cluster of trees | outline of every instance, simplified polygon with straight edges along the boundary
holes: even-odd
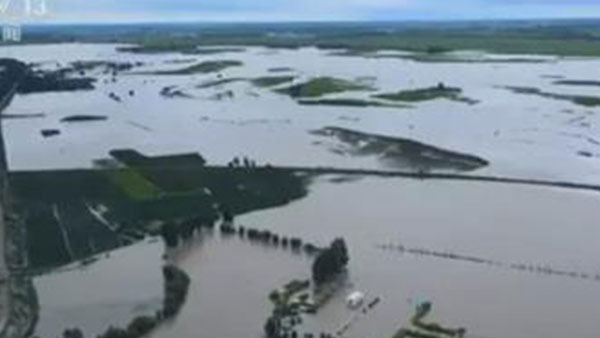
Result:
[[[321,284],[329,280],[345,269],[349,259],[347,248],[344,239],[340,238],[336,238],[328,248],[320,251],[312,265],[312,275],[313,281],[317,284]]]
[[[301,334],[296,330],[280,331],[277,322],[272,316],[266,323],[264,328],[266,337],[269,338],[302,338]],[[318,336],[312,333],[305,333],[304,336],[306,338],[317,338],[315,337],[324,338],[331,338],[335,337],[331,334],[322,332]]]
[[[310,281],[304,281],[294,280],[286,285],[282,291],[275,290],[268,296],[275,306],[271,315],[265,323],[263,328],[266,338],[297,338],[299,334],[294,328],[297,320],[301,321],[300,313],[314,313],[317,309],[313,302],[307,302],[309,294],[301,295],[298,302],[289,302],[294,294],[301,291],[310,285]],[[332,242],[330,246],[324,249],[320,249],[313,245],[308,244],[304,244],[304,248],[308,253],[308,249],[318,253],[312,267],[312,277],[316,286],[329,280],[342,271],[347,265],[349,258],[345,240],[341,238],[337,238]],[[303,337],[311,337],[330,338],[334,336],[323,332],[318,336],[311,333],[305,333]],[[260,232],[256,231],[255,236],[263,236],[257,238],[262,238],[272,236],[269,232]],[[302,246],[302,241],[295,238],[291,240],[298,249]]]
[[[244,157],[241,159],[237,157],[233,157],[235,158],[227,164],[228,167],[233,168],[256,168],[257,166],[256,161],[250,159],[246,157]]]
[[[185,241],[193,237],[196,231],[203,227],[214,229],[214,220],[206,218],[198,218],[184,221],[179,223],[171,222],[165,223],[161,228],[161,235],[167,246],[171,248],[176,247],[183,241]]]
[[[138,338],[149,334],[159,323],[158,317],[142,316],[134,319],[125,329],[116,327],[110,327],[103,333],[96,337],[98,338]],[[73,329],[68,329],[63,332],[63,338],[84,338],[84,333],[78,328],[71,328]]]
[[[23,94],[44,92],[61,91],[90,90],[95,88],[93,84],[97,79],[84,77],[85,78],[66,78],[59,71],[55,72],[50,71],[46,72],[36,71],[38,72],[29,71],[26,76],[22,81],[19,87],[18,91]]]
[[[236,229],[231,223],[225,222],[220,227],[221,233],[229,235],[238,234],[241,239],[245,237],[252,241],[260,241],[266,244],[271,244],[275,246],[281,245],[284,248],[290,247],[295,250],[303,249],[307,254],[312,254],[320,250],[316,245],[309,243],[304,243],[301,238],[293,237],[287,237],[272,232],[268,230],[261,230],[240,226]]]
[[[107,331],[97,337],[98,338],[138,338],[146,335],[150,333],[159,324],[159,320],[155,317],[145,316],[141,316],[143,317],[138,317],[131,322],[126,329],[114,327],[110,327]],[[83,336],[79,337],[83,338]]]
[[[84,338],[83,332],[78,328],[71,328],[73,329],[68,329],[63,332],[63,338]]]
[[[165,296],[163,302],[162,316],[165,318],[171,318],[177,314],[185,302],[189,288],[190,280],[189,276],[182,270],[172,265],[168,265],[163,268],[163,274],[165,281]]]

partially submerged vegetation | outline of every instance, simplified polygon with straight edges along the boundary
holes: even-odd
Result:
[[[272,291],[269,295],[269,299],[273,304],[273,311],[264,326],[264,331],[267,338],[298,337],[298,332],[294,328],[302,322],[302,315],[306,314],[310,315],[316,314],[320,307],[326,302],[339,286],[336,280],[339,274],[344,271],[349,260],[348,253],[345,242],[341,237],[334,240],[329,247],[316,250],[317,254],[312,264],[312,283],[308,280],[293,280],[280,289]],[[333,335],[326,333],[321,333],[321,337],[333,337]],[[308,333],[304,336],[314,336]]]
[[[306,82],[294,85],[287,88],[277,89],[276,92],[288,95],[293,98],[314,98],[329,94],[350,91],[359,91],[372,90],[372,87],[342,79],[330,77],[317,77],[319,78],[314,78]]]
[[[242,81],[246,81],[246,79],[244,78],[222,78],[224,79],[211,80],[203,82],[196,86],[196,88],[200,89],[204,89],[222,86],[228,84]]]
[[[600,81],[594,80],[558,80],[554,82],[554,84],[559,85],[581,86],[600,87]]]
[[[376,50],[348,50],[331,52],[327,55],[333,56],[360,57],[371,59],[398,59],[409,60],[417,62],[436,63],[542,63],[552,61],[547,57],[522,57],[518,56],[504,57],[500,57],[492,56],[484,52],[471,52],[453,51],[447,50],[442,47],[430,46],[427,50],[423,51],[382,53]]]
[[[567,94],[560,94],[556,93],[546,92],[538,88],[530,87],[507,86],[503,87],[517,94],[530,95],[542,97],[562,101],[568,101],[574,104],[587,107],[593,107],[600,106],[600,96],[577,95]]]
[[[334,106],[357,107],[374,107],[397,108],[412,108],[408,105],[388,103],[379,101],[349,98],[338,98],[336,99],[329,99],[305,100],[307,99],[298,100],[297,102],[302,105],[313,105]]]
[[[84,90],[89,90],[94,89],[94,83],[96,79],[88,77],[69,77],[64,70],[50,71],[34,70],[32,65],[28,65],[20,61],[13,59],[0,59],[0,69],[2,69],[2,75],[0,85],[0,90],[3,98],[12,91],[12,93],[26,94],[67,91]],[[3,104],[9,103],[7,102],[0,102]],[[0,108],[5,108],[1,105]]]
[[[214,61],[206,61],[195,64],[184,68],[173,70],[169,70],[157,71],[151,72],[151,74],[158,75],[180,75],[203,74],[223,71],[228,68],[241,66],[244,64],[240,61],[234,60],[216,60]]]
[[[425,322],[426,317],[428,317],[434,307],[431,302],[426,302],[416,305],[415,313],[411,319],[411,326],[413,327],[400,329],[392,338],[433,338],[446,337],[461,338],[465,336],[468,331],[464,328],[451,328],[445,327],[437,323],[429,322]]]
[[[316,308],[310,299],[310,281],[306,280],[292,280],[280,289],[272,291],[269,296],[269,300],[272,302],[273,306],[272,314],[267,320],[264,326],[264,331],[266,338],[275,338],[286,337],[290,335],[294,335],[294,329],[297,324],[301,323],[301,314],[306,313],[310,314],[316,312]]]
[[[192,98],[193,96],[189,94],[188,94],[182,90],[177,88],[177,86],[166,86],[161,89],[160,94],[162,96],[169,99],[174,98]]]
[[[259,77],[251,80],[252,84],[258,87],[272,87],[280,85],[291,82],[296,78],[293,76],[262,76],[264,77]]]
[[[87,122],[100,121],[104,121],[108,119],[108,117],[103,115],[70,115],[72,116],[68,116],[61,119],[61,122],[73,123],[76,122]]]
[[[181,43],[174,41],[171,43],[158,43],[158,41],[149,41],[142,45],[119,47],[117,49],[118,51],[123,52],[141,54],[157,54],[178,52],[183,54],[192,55],[210,55],[226,53],[233,53],[245,51],[245,48],[237,47],[214,47],[202,48],[192,43]]]
[[[272,87],[284,84],[293,81],[295,77],[293,76],[262,76],[264,77],[250,78],[251,79],[238,77],[228,78],[218,78],[220,79],[206,81],[196,86],[196,88],[200,89],[204,89],[223,86],[229,84],[239,82],[244,82],[248,81],[254,85],[254,86],[264,88],[268,87]]]
[[[133,68],[142,66],[145,64],[142,62],[120,62],[114,61],[94,60],[89,61],[75,61],[70,64],[71,68],[65,68],[60,71],[67,73],[75,73],[79,74],[83,76],[86,72],[98,69],[104,74],[109,74],[115,76],[120,72],[131,71]]]
[[[314,135],[331,139],[338,142],[326,144],[332,152],[343,155],[358,156],[374,156],[385,165],[393,167],[407,168],[419,172],[428,172],[438,170],[452,170],[465,171],[474,170],[488,165],[487,161],[479,157],[443,149],[408,139],[373,134],[337,127],[327,127],[313,132]]]
[[[21,94],[25,94],[49,92],[71,91],[80,90],[91,90],[95,88],[93,84],[96,80],[93,78],[67,78],[55,72],[38,72],[29,75],[22,81],[18,91]]]
[[[46,138],[60,135],[60,130],[56,129],[44,129],[40,131],[41,135]]]
[[[419,89],[405,90],[393,93],[387,93],[374,95],[373,97],[390,101],[413,102],[420,102],[441,99],[447,99],[453,101],[461,102],[469,104],[476,104],[478,101],[462,96],[462,88],[448,87],[441,83],[434,87],[423,88]]]
[[[273,73],[277,73],[290,72],[294,71],[294,69],[290,67],[274,67],[268,69],[268,72]]]

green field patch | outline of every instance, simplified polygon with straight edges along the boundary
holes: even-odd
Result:
[[[145,200],[157,198],[161,195],[162,191],[149,181],[137,171],[131,168],[127,168],[119,170],[114,170],[106,171],[106,173],[113,183],[124,191],[127,195],[129,197],[136,200]]]

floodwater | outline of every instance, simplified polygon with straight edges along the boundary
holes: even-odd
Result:
[[[35,333],[41,337],[61,337],[64,330],[77,327],[88,337],[93,337],[105,331],[110,326],[125,327],[137,316],[151,316],[162,307],[163,291],[162,258],[164,247],[162,241],[144,241],[129,247],[111,252],[108,257],[104,254],[98,256],[99,260],[87,266],[82,266],[77,263],[55,272],[34,278],[34,284],[38,295],[40,306],[39,320]]]
[[[535,187],[477,183],[447,182],[425,182],[416,180],[368,178],[350,183],[334,183],[325,177],[314,185],[309,196],[288,206],[254,213],[238,218],[235,223],[248,227],[268,229],[284,235],[297,236],[324,246],[340,235],[346,239],[350,256],[348,288],[342,290],[314,318],[308,317],[306,328],[312,333],[333,332],[346,322],[351,315],[345,307],[344,298],[351,290],[361,290],[371,298],[378,296],[383,300],[376,309],[350,329],[346,337],[390,337],[399,327],[408,323],[417,302],[427,300],[434,303],[433,319],[450,326],[466,327],[473,337],[500,338],[556,338],[572,336],[595,338],[600,332],[595,319],[600,310],[600,306],[593,296],[600,290],[600,282],[560,276],[552,276],[460,261],[415,256],[377,248],[382,244],[394,244],[473,256],[505,262],[549,266],[558,270],[576,271],[593,275],[600,273],[600,248],[595,244],[600,232],[596,220],[600,215],[597,207],[600,197],[596,194]],[[207,336],[236,337],[242,334],[258,336],[269,310],[267,296],[270,291],[290,280],[309,276],[310,264],[279,249],[256,246],[231,238],[226,243],[208,239],[181,262],[193,278],[187,305],[172,326],[163,327],[154,338]]]
[[[413,109],[300,106],[291,99],[241,81],[210,89],[196,89],[197,84],[216,79],[216,75],[166,76],[120,74],[114,84],[101,76],[96,91],[53,93],[16,96],[5,114],[46,113],[45,118],[2,121],[11,170],[87,167],[114,148],[133,148],[151,155],[198,151],[212,164],[224,164],[239,155],[275,165],[321,166],[380,169],[378,158],[342,156],[314,143],[320,139],[309,132],[332,125],[374,134],[401,137],[484,158],[491,164],[472,173],[593,183],[600,177],[598,108],[585,108],[568,102],[515,94],[498,86],[526,86],[557,93],[597,95],[594,88],[553,85],[549,75],[581,80],[600,78],[600,59],[551,59],[543,63],[422,63],[395,58],[377,59],[335,56],[315,49],[285,50],[249,48],[244,52],[202,56],[124,54],[115,51],[115,45],[57,45],[2,47],[0,56],[18,58],[53,68],[52,61],[105,60],[147,63],[134,71],[173,69],[185,66],[168,62],[175,59],[215,60],[226,59],[242,60],[246,65],[221,72],[225,78],[266,76],[270,67],[292,67],[300,80],[322,75],[349,79],[375,77],[374,85],[382,92],[433,86],[440,82],[465,89],[463,95],[482,102],[476,105],[439,100],[417,104]],[[340,235],[346,238],[350,250],[349,281],[353,286],[342,291],[305,325],[314,332],[336,330],[350,315],[343,305],[344,294],[356,288],[382,300],[380,306],[349,330],[348,337],[389,337],[408,320],[417,301],[430,300],[434,305],[433,319],[452,326],[465,326],[475,338],[597,338],[600,331],[596,322],[600,307],[593,296],[600,290],[600,283],[590,279],[551,276],[461,261],[419,256],[379,248],[383,243],[451,252],[514,264],[532,264],[593,275],[600,274],[598,208],[600,197],[596,193],[502,184],[369,178],[338,183],[325,176],[312,185],[308,197],[284,207],[239,216],[236,223],[297,236],[324,245]],[[259,336],[269,311],[268,292],[292,279],[309,277],[310,261],[304,256],[216,235],[198,239],[174,258],[193,278],[187,302],[177,319],[162,326],[152,337],[163,338]],[[38,334],[53,337],[72,325],[84,328],[87,335],[97,333],[110,324],[124,325],[142,309],[154,311],[162,296],[162,244],[141,244],[121,250],[87,268],[58,272],[36,278],[41,307]],[[73,124],[60,124],[60,118],[76,114],[108,115],[108,121]],[[164,98],[161,89],[172,84],[194,98]],[[63,134],[44,140],[40,129],[59,128]],[[233,99],[215,100],[210,98],[226,90],[233,90]],[[366,97],[369,93],[352,92],[330,97]],[[113,91],[124,99],[119,103],[107,97]],[[592,157],[577,155],[584,150]],[[136,96],[126,95],[133,88]]]
[[[176,259],[177,264],[187,272],[191,279],[191,283],[186,304],[179,315],[173,321],[162,326],[152,337],[158,338],[165,337],[241,337],[245,336],[256,337],[262,336],[263,325],[271,312],[272,306],[268,298],[269,293],[294,279],[310,279],[311,259],[304,254],[240,240],[235,236],[228,238],[221,238],[217,235],[198,239],[182,251]]]
[[[277,165],[312,165],[363,168],[379,168],[377,159],[339,156],[315,144],[319,139],[307,132],[330,125],[371,133],[408,138],[450,150],[476,155],[490,161],[492,165],[477,173],[590,182],[596,181],[600,171],[598,132],[598,109],[577,106],[569,102],[513,93],[498,86],[526,86],[559,93],[597,95],[594,87],[554,85],[550,76],[562,76],[569,79],[594,79],[600,77],[600,59],[552,58],[543,63],[422,63],[395,58],[375,59],[356,57],[330,56],[328,52],[310,48],[287,50],[248,48],[245,52],[198,56],[174,54],[145,55],[118,53],[112,45],[61,44],[56,45],[3,47],[0,56],[14,57],[33,62],[43,62],[44,68],[53,68],[58,60],[64,67],[68,62],[82,60],[107,60],[127,62],[145,61],[146,66],[134,68],[134,72],[183,68],[189,64],[173,64],[173,60],[190,58],[197,61],[230,59],[243,61],[245,66],[226,69],[220,73],[225,78],[247,78],[277,74],[267,72],[272,67],[292,67],[299,81],[316,76],[333,76],[347,79],[374,78],[373,85],[381,92],[385,92],[433,86],[440,82],[465,89],[463,95],[482,102],[476,105],[440,100],[416,104],[414,109],[301,106],[288,97],[255,87],[246,82],[236,82],[214,88],[196,89],[196,85],[218,78],[216,74],[173,76],[130,75],[120,74],[114,84],[109,76],[100,74],[96,91],[37,94],[16,97],[5,114],[47,113],[46,118],[3,121],[8,148],[10,167],[15,170],[25,169],[90,167],[93,160],[106,157],[112,148],[134,148],[150,154],[163,154],[194,151],[199,152],[212,164],[225,164],[236,156],[248,156],[262,163]],[[97,114],[109,116],[109,121],[72,124],[59,123],[60,118],[76,114]],[[173,85],[195,98],[166,98],[160,95],[161,88]],[[59,128],[62,132],[61,136],[45,139],[40,134],[40,129]],[[234,99],[212,100],[212,96],[227,90],[233,91]],[[370,92],[337,93],[330,97],[366,97]],[[124,99],[119,103],[109,98],[110,91]],[[137,93],[133,98],[126,95],[131,88]],[[593,155],[589,157],[578,155],[582,151]]]

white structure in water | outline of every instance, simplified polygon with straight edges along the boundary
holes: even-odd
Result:
[[[362,292],[356,291],[350,294],[346,299],[347,306],[352,309],[355,309],[359,307],[363,304],[365,297],[365,296]]]

